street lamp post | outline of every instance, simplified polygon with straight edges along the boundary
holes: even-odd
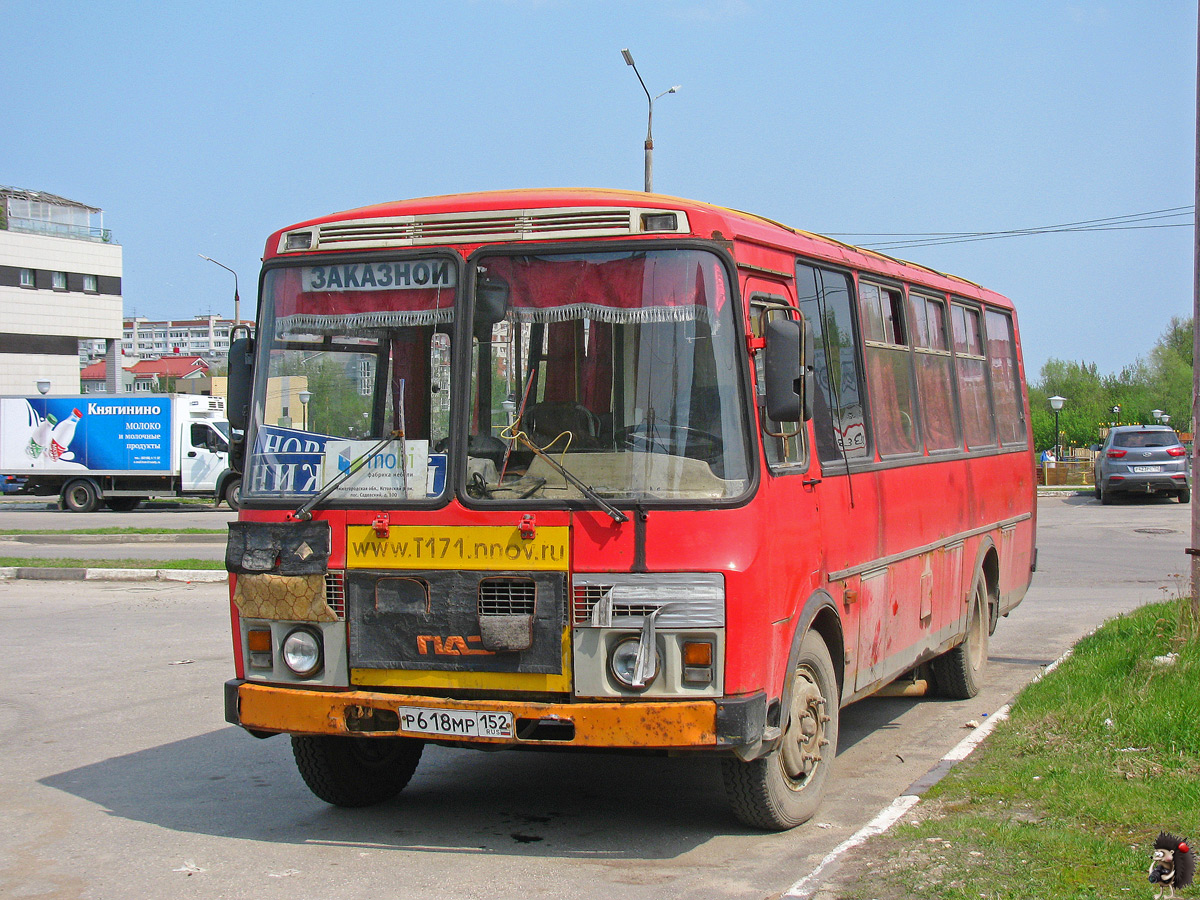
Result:
[[[1164,412],[1160,409],[1155,409],[1151,411],[1152,418],[1154,418],[1155,422],[1161,424],[1163,418]]]
[[[1054,451],[1056,460],[1060,457],[1059,438],[1060,433],[1059,428],[1059,413],[1062,408],[1066,398],[1056,395],[1048,398],[1048,401],[1055,415],[1055,434]]]
[[[36,386],[40,394],[45,395],[48,393],[51,387],[51,381],[47,378],[37,379]]]
[[[298,398],[302,406],[302,429],[307,431],[307,417],[306,413],[307,409],[307,405],[312,396],[311,391],[303,390],[298,393]]]
[[[644,146],[645,150],[644,190],[648,193],[652,192],[652,156],[653,150],[652,127],[653,102],[665,95],[678,92],[682,86],[676,85],[661,93],[652,97],[644,82],[628,49],[622,49],[621,53],[626,64],[633,68],[647,97],[648,103],[648,119],[647,134]]]
[[[234,327],[240,323],[240,298],[238,288],[238,277],[236,271],[229,267],[203,254],[198,254],[201,258],[217,265],[234,275],[235,283],[234,308]]]

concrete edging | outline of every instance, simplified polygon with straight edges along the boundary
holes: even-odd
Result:
[[[221,583],[227,581],[228,573],[223,570],[141,569],[97,568],[15,567],[0,567],[0,580],[78,580],[101,581],[160,581],[198,583]]]

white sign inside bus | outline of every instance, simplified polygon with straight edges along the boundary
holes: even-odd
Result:
[[[450,260],[413,260],[303,267],[301,272],[303,291],[372,291],[453,288],[456,280],[456,268]]]

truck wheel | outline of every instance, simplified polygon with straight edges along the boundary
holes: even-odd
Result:
[[[94,482],[84,479],[78,479],[67,484],[64,488],[62,494],[62,503],[65,508],[74,512],[92,512],[100,505],[100,493]]]
[[[296,765],[305,783],[316,796],[330,804],[345,807],[362,807],[381,803],[393,798],[408,784],[418,765],[424,746],[422,741],[404,738],[367,738],[332,736],[292,736],[291,741]]]
[[[232,478],[226,482],[223,489],[222,498],[226,502],[230,509],[236,511],[240,509],[240,492],[241,482],[239,478]]]
[[[111,497],[106,499],[105,504],[112,510],[121,512],[134,510],[141,502],[142,498],[134,497]]]
[[[968,622],[964,641],[931,662],[937,687],[942,695],[954,699],[969,699],[977,695],[981,688],[988,655],[989,619],[987,596],[983,574],[978,574],[976,579],[968,616]]]
[[[739,820],[752,827],[777,831],[792,828],[808,820],[819,809],[837,747],[839,712],[837,679],[828,649],[820,634],[809,630],[803,640],[793,682],[791,702],[779,747],[768,755],[748,762],[735,758],[723,759],[722,765],[725,788],[732,810]]]

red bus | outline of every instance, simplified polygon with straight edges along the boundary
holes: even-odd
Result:
[[[415,199],[328,215],[277,231],[266,243],[255,337],[234,342],[230,368],[230,413],[243,473],[240,519],[231,525],[228,552],[236,678],[226,684],[226,718],[259,736],[290,734],[299,773],[317,796],[336,805],[362,806],[394,797],[410,780],[426,742],[464,747],[577,748],[719,754],[733,812],[751,826],[782,830],[816,812],[836,753],[840,708],[911,672],[953,698],[974,696],[982,681],[990,633],[1026,593],[1035,559],[1035,477],[1017,322],[1010,301],[973,283],[729,209],[657,195],[604,190],[534,190]]]

